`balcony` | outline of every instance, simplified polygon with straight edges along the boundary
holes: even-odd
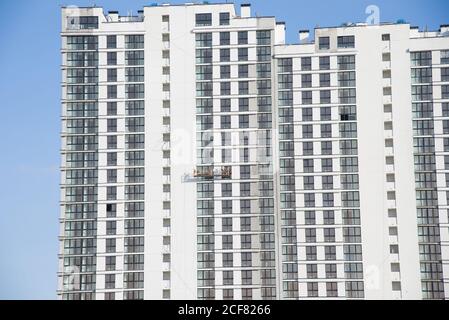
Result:
[[[163,125],[162,130],[163,133],[170,133],[170,125]]]
[[[171,262],[163,262],[162,269],[162,271],[170,271],[171,264],[169,263]]]
[[[388,182],[387,181],[386,186],[387,191],[395,191],[395,183],[393,182]]]
[[[394,200],[387,200],[387,209],[395,209],[396,207],[396,201]]]
[[[170,209],[164,209],[163,212],[163,218],[169,218],[171,217],[171,213]]]
[[[384,95],[383,98],[383,102],[384,106],[386,104],[392,104],[392,96],[390,95]]]
[[[163,245],[162,252],[165,254],[170,253],[171,249],[170,245]]]
[[[171,176],[169,175],[164,175],[162,181],[163,179],[163,183],[166,184],[170,184],[171,182]]]
[[[383,61],[382,64],[382,69],[385,70],[391,70],[391,61]]]
[[[394,148],[392,147],[386,147],[385,150],[385,155],[388,156],[393,156],[394,154]]]
[[[393,120],[393,116],[391,112],[386,112],[388,113],[384,113],[384,122],[391,122]]]
[[[393,130],[385,130],[384,133],[384,138],[387,139],[392,139],[393,137]]]

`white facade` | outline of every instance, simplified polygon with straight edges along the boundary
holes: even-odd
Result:
[[[61,299],[362,299],[419,299],[448,298],[449,231],[446,169],[449,163],[449,141],[443,140],[449,136],[449,46],[447,26],[437,32],[424,34],[406,24],[362,25],[315,29],[315,41],[285,45],[285,26],[271,17],[251,17],[249,5],[242,5],[240,17],[232,4],[146,6],[136,17],[121,17],[114,11],[105,16],[101,8],[62,8],[62,172],[59,295]]]

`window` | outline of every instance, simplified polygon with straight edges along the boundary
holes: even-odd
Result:
[[[355,121],[357,120],[356,111],[356,106],[343,106],[339,108],[340,121]]]
[[[70,29],[74,30],[79,29],[98,29],[98,17],[96,16],[81,16],[73,17],[75,16],[71,16],[67,17],[67,28]]]
[[[441,68],[441,81],[445,82],[449,82],[449,68],[447,67],[445,68]]]
[[[449,85],[445,85],[441,86],[441,95],[442,99],[449,99]]]
[[[67,39],[67,49],[70,50],[97,50],[98,48],[98,37],[96,36],[68,36]]]
[[[390,41],[390,34],[382,34],[382,41]]]
[[[248,48],[238,48],[238,61],[248,61]]]
[[[303,155],[313,155],[313,142],[304,142],[302,143],[303,147]]]
[[[346,282],[346,297],[349,298],[364,298],[364,289],[363,282]]]
[[[144,115],[144,101],[140,100],[138,101],[127,101],[125,105],[126,107],[126,115],[131,116]]]
[[[330,73],[321,73],[320,76],[320,87],[330,87],[331,85],[331,77]],[[325,102],[321,101],[321,103],[330,103],[330,92],[329,90],[328,99],[329,97],[329,102]],[[320,91],[321,94],[324,91]]]
[[[98,70],[93,68],[87,68],[85,69],[67,69],[67,83],[73,84],[92,83],[97,83],[98,81]]]
[[[246,31],[239,31],[238,34],[238,43],[239,45],[244,44],[248,44],[248,32]]]
[[[116,166],[117,164],[117,153],[115,152],[111,152],[107,153],[107,165],[110,166]]]
[[[320,91],[320,103],[323,104],[327,104],[331,102],[331,91],[329,90],[324,90]],[[326,79],[322,79],[324,85],[328,84]]]
[[[313,126],[311,125],[303,125],[302,128],[302,138],[305,139],[312,139],[313,137]]]
[[[117,119],[107,119],[107,132],[117,132]]]
[[[449,103],[445,102],[447,103],[442,103],[442,111],[443,117],[449,117]],[[433,115],[433,112],[432,113]]]
[[[278,72],[281,73],[285,73],[292,72],[292,59],[290,58],[281,58],[283,59],[278,59]]]
[[[239,115],[239,128],[249,128],[249,115]]]
[[[319,50],[329,50],[330,48],[330,37],[320,37],[319,40]]]
[[[334,194],[332,193],[323,193],[322,195],[323,207],[333,207],[334,205]]]
[[[115,85],[108,85],[107,88],[107,98],[109,99],[113,99],[117,98],[117,86]]]
[[[305,207],[310,208],[316,207],[315,206],[315,194],[311,193],[307,193],[309,194],[304,194],[304,199]]]
[[[259,30],[256,32],[257,44],[260,45],[270,45],[271,43],[271,31],[269,30]]]
[[[220,12],[219,19],[219,24],[222,25],[229,25],[230,23],[230,13],[226,12],[222,12],[221,14]]]
[[[230,129],[231,127],[231,116],[221,116],[221,129]]]
[[[231,83],[229,82],[221,82],[220,85],[220,94],[223,95],[230,95],[231,93]]]
[[[322,186],[323,190],[332,190],[333,188],[333,176],[322,176]]]
[[[106,274],[105,277],[105,289],[114,289],[115,287],[115,274]]]
[[[355,37],[353,36],[339,36],[337,39],[337,44],[338,48],[354,48],[355,46]]]
[[[107,69],[107,81],[110,82],[116,82],[117,80],[117,69]]]
[[[341,140],[340,143],[340,150],[342,155],[357,155],[357,140]]]
[[[338,69],[341,70],[354,70],[355,68],[355,56],[353,55],[349,55],[351,56],[338,56]]]
[[[316,224],[316,220],[315,213],[314,211],[306,211],[305,214],[305,224],[308,225],[314,225]]]
[[[144,118],[126,118],[126,132],[144,132],[144,128],[145,120]]]
[[[128,49],[143,49],[144,47],[144,35],[126,35],[125,38],[125,48]]]
[[[126,51],[125,54],[125,64],[130,66],[139,65],[143,65],[144,63],[144,51]]]
[[[311,61],[312,61],[311,57],[302,57],[301,60],[301,70],[304,71],[310,71],[311,69]]]
[[[117,65],[117,53],[115,52],[107,52],[107,65]]]
[[[422,51],[420,52],[411,52],[411,59],[412,67],[423,66],[431,66],[432,64],[432,52],[430,51]]]
[[[223,112],[230,112],[231,110],[231,99],[221,99],[220,102],[220,111]]]
[[[339,84],[337,84],[341,87],[355,87],[356,83],[356,76],[355,72],[351,71],[349,72],[342,72],[338,73],[338,78]]]
[[[128,82],[144,82],[144,68],[142,67],[127,67],[125,70],[125,81]]]
[[[334,211],[327,210],[323,212],[323,220],[325,225],[334,225],[335,223],[335,218]],[[331,181],[327,181],[326,183],[329,183],[329,189],[331,189],[334,187],[330,185],[334,183]],[[323,185],[325,182],[323,179]],[[329,178],[333,178],[331,177],[326,177]],[[324,179],[324,177],[322,178]]]
[[[357,125],[354,121],[353,123],[341,123],[340,126],[339,131],[340,129],[340,137],[343,138],[349,139],[352,138],[357,138]]]
[[[196,14],[196,26],[198,27],[207,26],[211,26],[212,24],[212,14],[210,13],[199,13],[201,14]]]
[[[312,108],[302,108],[302,121],[307,122],[313,121],[313,112]]]
[[[107,47],[108,49],[112,49],[117,48],[117,39],[116,35],[108,35],[107,38]]]
[[[262,113],[257,115],[258,124],[258,128],[260,129],[264,129],[271,128],[272,122],[272,114],[270,113]]]
[[[144,149],[144,134],[129,134],[125,136],[125,145],[127,149]]]
[[[143,99],[144,97],[144,85],[142,84],[127,84],[125,87],[125,98],[128,99]]]
[[[271,93],[271,80],[258,80],[257,83],[257,91],[258,95],[270,95]]]
[[[293,85],[293,76],[290,74],[280,74],[278,78],[278,85],[279,89],[292,89]]]
[[[257,57],[257,61],[270,61],[271,57],[271,47],[267,46],[263,46],[265,47],[257,47],[256,53]]]
[[[238,83],[239,87],[239,94],[241,95],[245,95],[249,94],[249,82],[247,81],[241,81]]]
[[[238,65],[238,77],[241,78],[248,78],[248,75],[249,65],[245,65],[242,64]],[[240,52],[239,50],[239,54],[240,56]],[[240,60],[240,57],[239,58]]]
[[[357,172],[358,170],[358,163],[357,158],[341,158],[340,161],[341,171],[344,173],[348,173]]]
[[[197,33],[196,36],[196,47],[212,47],[212,33]]]
[[[220,62],[229,62],[230,60],[230,49],[220,49]]]
[[[319,57],[319,62],[320,70],[329,70],[330,68],[330,58],[329,56]]]
[[[449,50],[445,50],[440,52],[440,60],[441,64],[449,64]]]
[[[339,103],[342,104],[350,103],[351,104],[355,104],[356,102],[356,90],[355,88],[352,88],[348,89],[339,89],[338,91],[339,99]]]
[[[432,85],[421,85],[419,86],[412,86],[412,101],[428,101],[433,99],[433,92]]]
[[[242,289],[242,300],[252,300],[253,296],[252,293],[252,289],[250,288],[244,288],[246,289]]]
[[[220,37],[220,45],[229,45],[230,43],[230,32],[221,32],[219,33]]]
[[[331,116],[331,108],[329,107],[323,107],[321,108],[320,109],[320,120],[323,121],[331,121],[332,117]]]
[[[432,81],[432,68],[428,67],[430,68],[416,68],[411,70],[412,82],[412,84],[416,84],[431,83]],[[443,71],[441,75],[443,82]]]
[[[213,88],[212,83],[208,82],[203,82],[205,83],[197,83],[196,86],[196,92],[198,97],[209,97],[213,95]]]
[[[303,88],[311,88],[312,86],[312,75],[310,74],[305,74],[301,75],[301,84]]]
[[[318,297],[318,283],[314,282],[310,283],[307,283],[307,291],[308,297]]]
[[[110,149],[117,149],[117,136],[107,136],[107,148]]]
[[[106,221],[106,234],[109,235],[115,235],[116,233],[116,221]]]
[[[321,159],[321,171],[324,172],[332,172],[333,170],[333,166],[332,159]]]
[[[225,66],[220,66],[220,78],[223,79],[229,79],[230,77],[230,66],[228,65],[223,65]],[[201,80],[212,80],[212,67],[210,66],[206,66],[207,68],[208,76]]]

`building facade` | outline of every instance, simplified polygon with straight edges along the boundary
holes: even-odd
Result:
[[[62,141],[60,247],[58,296],[62,299],[441,299],[449,298],[449,28],[443,25],[437,32],[422,32],[406,23],[374,25],[348,24],[339,27],[315,29],[313,40],[307,31],[300,31],[299,44],[285,45],[285,24],[272,17],[251,17],[251,5],[243,4],[238,16],[233,4],[187,4],[179,5],[154,5],[146,7],[135,16],[124,16],[95,7],[62,9]]]

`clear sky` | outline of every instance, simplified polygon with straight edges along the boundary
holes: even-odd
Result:
[[[119,10],[121,14],[137,10],[156,1],[130,0],[98,0],[94,1],[74,0],[59,1],[51,0],[1,0],[0,5],[2,15],[0,19],[0,212],[0,299],[56,299],[57,253],[58,249],[59,185],[60,83],[60,5],[90,6],[95,4],[109,10]],[[278,21],[285,21],[287,25],[287,42],[296,42],[298,29],[312,29],[316,26],[335,26],[345,22],[364,22],[367,16],[364,9],[372,3],[380,8],[380,21],[391,22],[403,19],[412,24],[435,31],[442,24],[449,24],[449,0],[317,0],[312,1],[294,0],[254,0],[242,2],[251,3],[253,14],[276,16]],[[190,1],[163,1],[172,3],[195,2]]]

